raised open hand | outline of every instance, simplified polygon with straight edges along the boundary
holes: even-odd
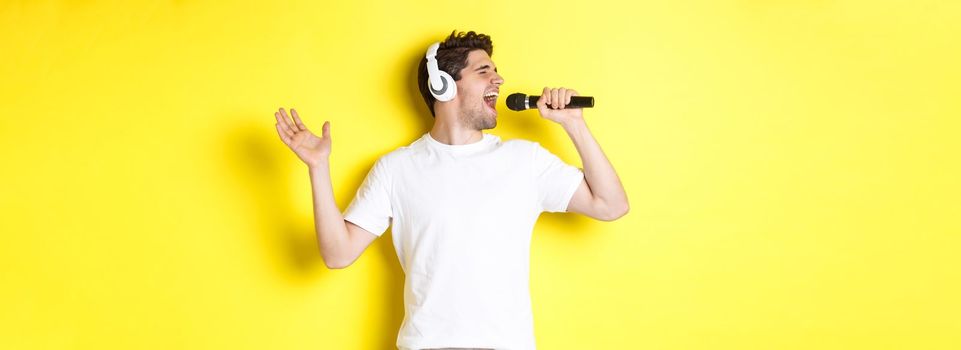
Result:
[[[299,117],[295,110],[291,108],[293,122],[282,107],[275,114],[277,121],[276,127],[281,140],[309,167],[313,167],[327,161],[331,152],[331,139],[329,129],[329,121],[325,121],[322,128],[322,137],[318,137],[308,130]]]

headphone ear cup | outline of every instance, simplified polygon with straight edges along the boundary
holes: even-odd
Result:
[[[457,87],[453,78],[446,72],[439,69],[436,57],[437,51],[441,43],[438,42],[433,44],[429,47],[425,56],[428,62],[426,62],[429,78],[427,85],[428,89],[437,100],[445,102],[452,100],[455,96],[457,91]]]
[[[456,96],[457,88],[456,83],[452,77],[448,73],[438,69],[435,73],[441,82],[442,86],[435,86],[428,80],[428,87],[432,94],[437,100],[445,102],[451,100]]]

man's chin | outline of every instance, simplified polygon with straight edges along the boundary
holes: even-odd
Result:
[[[497,123],[497,120],[495,115],[494,118],[493,116],[487,126],[489,126],[483,129],[492,129],[496,127]]]
[[[475,126],[477,130],[483,130],[492,129],[496,127],[497,121],[495,117],[491,117],[488,119],[484,120],[477,124]]]

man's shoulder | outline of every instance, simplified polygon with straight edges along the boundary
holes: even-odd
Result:
[[[396,163],[398,159],[408,158],[412,153],[408,146],[402,146],[386,153],[380,156],[377,161],[379,163],[384,163],[384,165],[388,165],[392,163]]]
[[[523,152],[527,153],[532,152],[539,148],[543,148],[542,147],[539,142],[519,138],[512,139],[506,140],[502,143],[502,146],[517,152]]]
[[[382,155],[378,158],[377,162],[382,163],[387,166],[393,163],[396,163],[400,160],[411,158],[423,149],[422,141],[418,139],[407,145],[398,147]]]
[[[537,142],[525,139],[517,138],[513,138],[515,139],[508,139],[503,141],[504,146],[505,145],[510,145],[516,147],[533,147],[538,144]]]

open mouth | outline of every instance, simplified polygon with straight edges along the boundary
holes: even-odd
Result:
[[[496,102],[499,94],[495,91],[485,93],[483,99],[485,104],[492,110],[496,113]]]

